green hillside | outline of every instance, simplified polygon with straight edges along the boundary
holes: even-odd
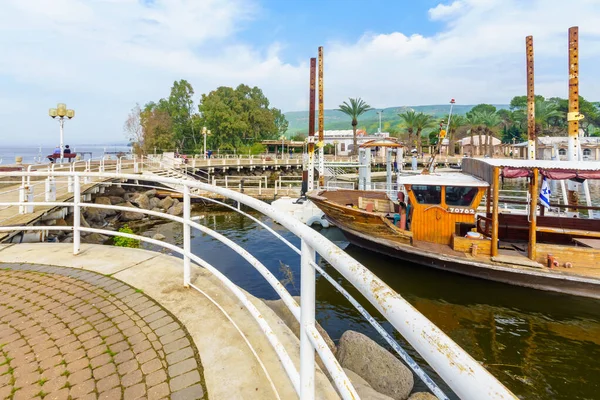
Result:
[[[417,112],[421,112],[441,118],[449,113],[449,105],[428,105],[426,106],[413,106],[393,107],[385,108],[382,117],[382,130],[386,131],[390,129],[403,130],[402,121],[398,114],[412,109]],[[288,137],[299,133],[308,134],[308,111],[295,111],[284,113],[289,123],[287,134]],[[325,111],[324,116],[325,130],[337,130],[352,129],[351,122],[348,116],[339,111],[330,109]],[[372,133],[377,132],[379,125],[379,118],[377,112],[381,109],[374,109],[362,115],[359,119],[359,129],[366,129],[368,133]],[[465,115],[475,105],[455,105],[453,108],[453,114]],[[504,104],[499,105],[494,105],[499,109],[508,109],[510,105]]]

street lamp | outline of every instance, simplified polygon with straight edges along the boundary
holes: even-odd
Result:
[[[64,122],[64,117],[71,119],[74,117],[75,113],[73,109],[67,109],[66,104],[62,103],[58,103],[57,108],[53,108],[49,109],[49,116],[54,119],[57,117],[59,118],[60,130],[60,154],[61,162],[63,161],[64,153],[64,142],[63,138]]]
[[[284,159],[284,144],[285,136],[283,135],[281,135],[280,138],[282,142],[282,147],[281,151],[282,159]]]
[[[204,137],[204,160],[206,160],[207,156],[207,136],[210,135],[211,135],[211,131],[209,130],[205,127],[202,128],[202,133]]]
[[[383,110],[379,111],[377,111],[377,113],[379,116],[379,129],[378,133],[380,133],[381,135],[382,129],[382,113],[385,111]]]

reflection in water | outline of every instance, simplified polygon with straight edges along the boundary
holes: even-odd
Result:
[[[330,228],[320,231],[370,269],[405,298],[432,321],[521,398],[592,399],[600,396],[600,301],[521,288],[438,271],[368,252],[348,244],[338,229]],[[199,222],[218,231],[238,243],[261,261],[279,280],[286,278],[280,270],[280,262],[289,265],[295,277],[294,283],[286,286],[294,296],[300,293],[299,256],[265,230],[249,220],[233,212],[203,212]],[[216,267],[237,284],[257,297],[273,299],[278,296],[260,275],[245,261],[222,244],[194,230],[193,251]],[[351,329],[367,334],[383,345],[383,340],[342,295],[335,291],[323,277],[317,278],[317,317],[336,343],[344,331]],[[368,302],[328,264],[319,260],[324,269],[330,274],[364,306]],[[420,360],[418,356],[377,312],[371,305],[366,309],[396,338],[415,359]],[[272,224],[273,228],[299,248],[300,240],[280,226]],[[170,230],[180,238],[181,227],[176,224],[167,224],[157,228],[161,233]]]

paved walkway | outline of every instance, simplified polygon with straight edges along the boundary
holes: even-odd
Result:
[[[27,264],[0,264],[0,371],[0,399],[140,399],[202,399],[204,395],[202,371],[197,351],[186,330],[179,321],[147,295],[118,280],[98,273],[70,268]]]

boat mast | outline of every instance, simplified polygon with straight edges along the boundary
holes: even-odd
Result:
[[[534,72],[533,36],[526,36],[526,58],[527,80],[527,109],[528,143],[527,159],[536,160],[536,135],[535,112]]]
[[[579,114],[579,96],[578,89],[579,83],[578,76],[579,72],[578,57],[578,27],[571,27],[569,30],[569,89],[568,112],[567,118],[568,122],[568,161],[579,161],[579,151],[580,147],[579,138],[579,120],[583,118],[583,115]],[[568,197],[569,205],[578,206],[578,184],[572,181],[568,181]],[[576,207],[571,207],[570,211],[577,211]]]
[[[324,105],[323,72],[323,48],[321,45],[318,49],[318,82],[319,90],[318,105],[319,109],[318,120],[318,143],[317,145],[319,149],[318,167],[319,177],[319,187],[321,188],[325,186],[324,177],[325,173],[324,160]]]
[[[433,153],[430,157],[430,160],[427,167],[422,171],[426,173],[429,172],[433,172],[435,168],[435,160],[436,156],[440,153],[442,145],[442,141],[444,140],[449,129],[453,106],[455,103],[454,97],[450,102],[450,106],[449,117],[447,123],[446,130],[443,130],[442,123],[440,125],[440,130],[438,134],[438,140],[436,145],[434,148]]]
[[[310,58],[310,80],[309,103],[309,117],[308,140],[308,157],[307,190],[311,192],[314,188],[314,152],[315,142],[314,138],[315,130],[315,92],[316,58]]]

